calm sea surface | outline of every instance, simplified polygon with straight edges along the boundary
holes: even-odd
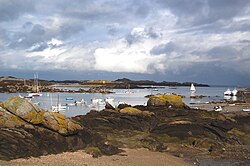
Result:
[[[202,95],[207,97],[200,99],[190,99],[190,87],[157,87],[158,92],[151,89],[133,89],[129,90],[121,89],[117,89],[113,90],[114,94],[84,93],[50,93],[44,92],[42,97],[36,97],[31,99],[33,103],[38,103],[38,106],[45,110],[51,110],[51,106],[57,105],[57,103],[61,103],[63,105],[70,105],[67,110],[60,112],[65,115],[69,117],[79,115],[83,115],[90,111],[91,109],[95,109],[100,110],[104,108],[104,105],[94,105],[91,103],[91,99],[96,98],[103,99],[110,98],[114,98],[113,105],[115,106],[122,102],[132,105],[145,105],[148,99],[144,97],[147,95],[161,93],[174,93],[180,95],[185,96],[184,101],[188,106],[191,103],[202,103],[210,101],[220,101],[224,99],[223,92],[229,88],[227,87],[196,87],[196,95]],[[12,96],[18,96],[20,94],[15,93],[0,93],[0,101],[3,101]],[[88,104],[76,105],[78,106],[73,105],[74,101],[79,101],[83,98]],[[73,98],[73,100],[66,100],[66,98]],[[28,94],[19,93],[24,96]],[[233,90],[232,86],[230,89]]]

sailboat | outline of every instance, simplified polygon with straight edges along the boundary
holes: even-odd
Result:
[[[227,89],[224,93],[224,95],[229,96],[233,93],[232,92],[230,89]]]
[[[231,91],[231,95],[233,96],[237,96],[238,91],[235,87],[234,90]]]
[[[126,94],[130,94],[134,92],[130,91],[130,84],[128,84],[127,89],[125,92]]]
[[[192,82],[190,89],[191,92],[195,92],[196,90],[196,89],[193,83]]]
[[[104,99],[105,102],[110,104],[113,105],[114,104],[113,101],[114,103],[114,98],[113,98],[107,97],[109,98]]]
[[[57,105],[55,106],[51,106],[52,112],[59,112],[67,110],[67,106],[60,105],[62,104],[59,102],[59,92],[58,94],[57,101]],[[52,94],[51,96],[51,105],[52,103]]]
[[[39,92],[38,78],[38,73],[35,73],[34,76],[34,82],[36,90],[36,92],[30,93],[29,93],[27,97],[38,97],[43,95],[40,93]]]

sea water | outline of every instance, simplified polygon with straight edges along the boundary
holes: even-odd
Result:
[[[100,110],[104,108],[104,105],[92,105],[91,99],[97,98],[100,99],[113,98],[114,100],[112,104],[116,106],[120,103],[126,103],[132,105],[146,105],[148,99],[144,96],[151,95],[167,93],[173,93],[184,96],[183,100],[188,106],[192,103],[203,103],[211,101],[217,102],[218,101],[222,101],[224,98],[223,92],[227,90],[227,89],[231,87],[196,87],[195,95],[190,93],[190,87],[164,87],[158,87],[150,89],[115,89],[111,91],[115,92],[110,94],[90,93],[70,93],[66,92],[60,93],[50,93],[44,92],[42,96],[33,98],[30,100],[41,108],[47,111],[51,110],[51,106],[55,106],[59,103],[62,105],[68,105],[67,109],[61,112],[63,114],[69,117],[80,115],[84,115],[93,109],[96,110]],[[19,94],[15,93],[0,93],[0,101],[3,101],[12,96],[18,96]],[[196,99],[190,98],[190,94],[191,95],[201,96],[199,95],[205,96],[204,98]],[[87,103],[83,104],[74,105],[75,101],[79,101],[82,99]],[[23,93],[19,93],[24,96],[28,94]],[[72,98],[74,100],[65,100],[68,98]]]

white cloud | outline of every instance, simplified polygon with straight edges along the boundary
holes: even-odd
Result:
[[[163,55],[154,56],[149,53],[152,48],[155,40],[149,40],[147,39],[140,42],[132,45],[128,45],[126,39],[121,39],[117,41],[110,43],[107,47],[103,48],[99,48],[95,50],[94,55],[96,63],[95,64],[95,69],[97,70],[117,72],[124,72],[147,73],[152,73],[156,71],[162,72],[165,68],[164,69],[165,56]],[[146,35],[144,29],[140,28],[135,28],[131,33],[142,36]]]

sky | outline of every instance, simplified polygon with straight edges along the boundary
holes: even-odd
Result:
[[[250,0],[244,0],[124,0],[38,0],[0,0],[0,76],[11,76],[33,78],[33,73],[38,72],[41,79],[58,80],[73,79],[77,80],[98,79],[107,79],[112,80],[125,77],[137,80],[145,79],[159,81],[175,81],[184,82],[188,81],[218,85],[250,86]]]

